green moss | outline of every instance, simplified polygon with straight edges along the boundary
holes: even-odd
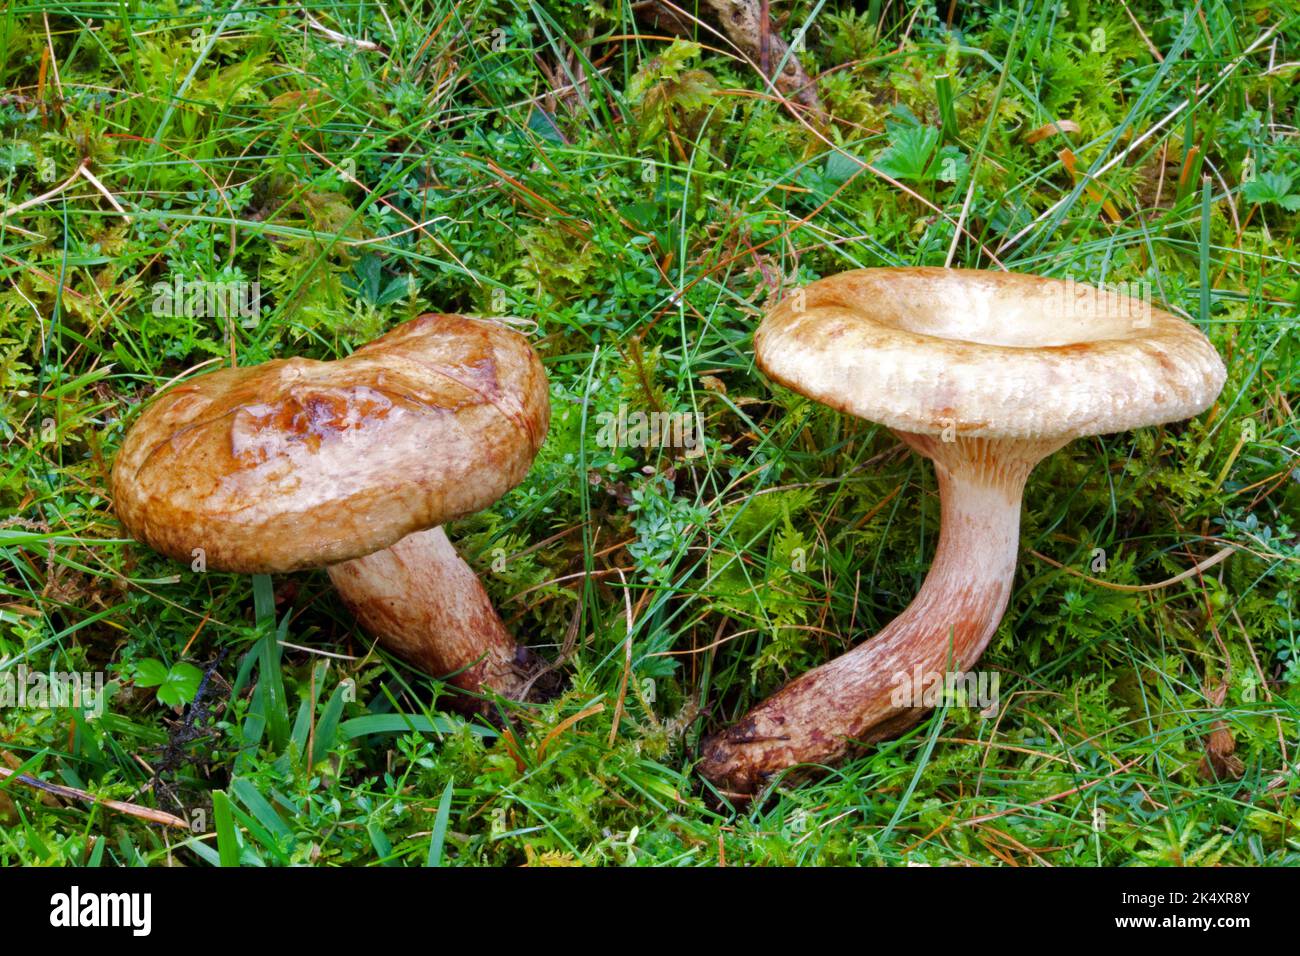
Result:
[[[424,863],[441,795],[452,784],[445,862],[464,865],[806,863],[1295,864],[1300,811],[1283,751],[1295,752],[1300,689],[1297,416],[1296,148],[1295,17],[1247,57],[1265,19],[1215,1],[1191,21],[1172,0],[1129,2],[1146,36],[1096,4],[1050,4],[1046,16],[964,4],[951,27],[931,6],[888,6],[877,23],[841,3],[780,5],[792,25],[817,12],[803,54],[834,120],[822,139],[771,98],[748,66],[701,43],[639,39],[620,4],[437,3],[391,23],[367,6],[328,26],[385,47],[372,53],[303,29],[297,12],[261,7],[217,33],[226,5],[139,4],[88,23],[80,6],[31,8],[0,21],[0,205],[27,205],[0,218],[0,507],[0,667],[100,671],[116,693],[98,720],[65,711],[0,710],[0,758],[50,779],[181,815],[205,832],[169,846],[154,826],[89,805],[49,806],[11,784],[0,798],[0,863],[84,861],[94,835],[107,862],[215,862],[223,851],[249,863]],[[1002,680],[996,720],[959,707],[814,779],[785,778],[767,802],[740,812],[719,804],[692,771],[698,741],[785,681],[870,635],[909,603],[927,569],[939,527],[932,470],[880,428],[836,414],[767,381],[753,364],[751,335],[762,309],[797,284],[858,265],[997,265],[1091,281],[1147,281],[1157,302],[1193,318],[1226,358],[1230,378],[1215,409],[1192,422],[1076,442],[1041,465],[1028,482],[1015,593],[983,664]],[[560,697],[515,714],[513,739],[440,709],[441,686],[369,647],[320,573],[279,576],[259,596],[251,578],[192,570],[123,540],[108,497],[110,463],[141,400],[200,365],[342,355],[395,324],[430,309],[532,319],[553,392],[552,432],[528,479],[493,508],[450,529],[514,631],[568,675]],[[180,277],[259,282],[262,311],[250,324],[154,310],[153,285]],[[701,416],[705,450],[601,445],[599,420],[620,408]],[[180,664],[211,673],[195,709],[170,708],[139,675]],[[1241,775],[1205,774],[1206,738],[1220,720],[1233,735]],[[1163,582],[1227,545],[1240,550],[1204,573],[1140,593],[1114,588]],[[36,80],[48,45],[59,63],[58,85]],[[215,808],[229,797],[234,831],[214,835]],[[954,129],[945,129],[939,77],[950,76]],[[1212,184],[1207,243],[1202,240],[1202,175]],[[1189,91],[1232,67],[1187,109]],[[1079,132],[1029,135],[1064,120]],[[278,665],[262,656],[282,627]],[[77,168],[84,161],[121,211]]]

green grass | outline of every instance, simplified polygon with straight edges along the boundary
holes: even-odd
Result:
[[[1299,859],[1300,640],[1297,451],[1300,20],[1280,3],[1152,0],[1106,3],[963,4],[952,30],[930,5],[773,2],[784,36],[807,27],[803,58],[833,119],[825,137],[796,118],[721,38],[702,30],[697,50],[634,21],[626,3],[115,3],[13,1],[0,21],[0,409],[5,437],[0,485],[0,668],[103,672],[115,693],[99,720],[65,709],[0,709],[0,762],[36,778],[185,817],[193,833],[0,780],[0,863],[480,865],[485,864],[1295,864]],[[740,811],[720,803],[692,769],[698,741],[788,680],[874,632],[905,606],[925,573],[938,527],[933,471],[881,428],[836,414],[768,382],[754,367],[751,335],[764,306],[794,286],[849,267],[945,263],[1153,285],[1157,303],[1194,320],[1226,358],[1230,378],[1216,406],[1192,422],[1074,443],[1035,470],[1025,497],[1021,566],[1007,615],[983,662],[1001,675],[1002,711],[994,721],[953,709],[813,780],[778,782],[770,799]],[[442,710],[438,683],[369,648],[321,573],[258,578],[189,570],[125,539],[106,494],[112,457],[142,400],[192,371],[292,355],[339,357],[398,322],[430,309],[531,318],[552,386],[553,428],[529,479],[492,509],[449,530],[518,636],[550,659],[563,655],[569,690],[550,704],[519,709],[515,739]],[[255,326],[152,313],[153,285],[178,276],[259,281],[265,310]],[[596,417],[620,405],[703,415],[705,455],[601,448]],[[1208,733],[1229,731],[1240,771],[1203,774]],[[1163,582],[1230,544],[1237,552],[1204,574],[1139,594],[1104,586]],[[1027,142],[1027,132],[1067,119],[1079,129]],[[324,27],[378,46],[365,50],[309,27],[305,10]],[[1071,576],[1031,550],[1101,582]]]

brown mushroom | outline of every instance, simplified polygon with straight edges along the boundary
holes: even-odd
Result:
[[[858,745],[896,735],[924,716],[923,688],[905,686],[916,674],[941,676],[969,671],[991,639],[1007,606],[1016,567],[1022,490],[1034,464],[1077,437],[1115,432],[1192,417],[1211,405],[1226,379],[1224,365],[1206,338],[1190,324],[1131,296],[1106,293],[1085,285],[1018,274],[930,268],[859,269],[815,282],[783,300],[765,317],[755,336],[756,361],[769,377],[830,407],[890,427],[905,444],[934,463],[941,504],[941,530],[932,566],[914,602],[878,634],[851,651],[799,677],[703,746],[702,774],[731,795],[752,795],[773,772],[801,764],[834,762]]]
[[[459,558],[440,526],[490,505],[524,478],[548,430],[548,385],[539,359],[523,336],[500,325],[457,315],[432,314],[409,321],[343,359],[325,362],[296,358],[203,374],[165,392],[148,407],[126,436],[112,471],[115,511],[132,537],[184,563],[201,557],[208,568],[243,573],[272,573],[324,567],[359,622],[385,645],[418,667],[467,691],[520,697],[527,688],[526,654],[510,637],[473,571]]]

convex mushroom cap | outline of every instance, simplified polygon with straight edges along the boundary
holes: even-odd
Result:
[[[835,409],[908,433],[939,434],[950,428],[962,437],[1060,439],[1115,432],[1192,417],[1211,405],[1223,385],[1226,369],[1212,345],[1195,327],[1139,298],[1113,294],[1080,283],[1021,274],[938,268],[859,269],[819,280],[787,297],[768,314],[754,337],[757,363],[774,380]]]
[[[550,406],[542,364],[523,336],[498,324],[457,315],[431,314],[407,322],[337,362],[295,358],[201,375],[164,393],[146,409],[127,435],[112,471],[115,510],[130,534],[164,554],[187,563],[200,547],[211,569],[252,573],[282,572],[330,565],[384,549],[411,533],[435,527],[489,506],[523,479],[547,432]]]

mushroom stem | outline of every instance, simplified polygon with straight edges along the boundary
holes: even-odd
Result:
[[[343,600],[365,630],[376,636],[385,647],[427,673],[445,677],[450,684],[471,693],[493,692],[515,700],[527,693],[529,653],[511,638],[474,571],[460,557],[440,526],[405,536],[390,548],[328,567],[328,573]],[[459,694],[462,705],[476,706]]]
[[[927,689],[967,671],[977,661],[996,630],[1008,602],[1017,560],[1021,499],[1026,477],[1038,461],[1067,442],[1060,440],[959,439],[952,441],[899,431],[900,439],[935,463],[941,506],[941,530],[932,566],[913,602],[876,636],[830,662],[799,677],[750,712],[739,723],[705,741],[700,772],[730,795],[742,797],[755,793],[771,773],[800,764],[832,762],[858,745],[895,735],[920,720],[929,708],[921,704]]]

